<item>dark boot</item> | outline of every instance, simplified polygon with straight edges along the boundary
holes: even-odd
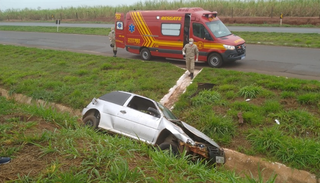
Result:
[[[11,160],[11,158],[9,157],[0,157],[0,165],[9,163]]]
[[[190,75],[191,79],[193,79],[194,75],[192,72]]]
[[[113,51],[114,54],[113,57],[116,57],[117,51]]]

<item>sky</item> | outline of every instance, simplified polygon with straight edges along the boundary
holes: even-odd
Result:
[[[98,5],[107,6],[129,5],[132,5],[138,2],[144,2],[149,0],[0,0],[0,11],[4,11],[8,9],[26,9],[24,8],[33,9],[57,9],[62,7],[65,8],[71,7],[92,6],[100,6]],[[169,1],[175,1],[173,0],[166,0]]]

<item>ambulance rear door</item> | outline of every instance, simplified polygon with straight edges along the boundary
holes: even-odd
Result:
[[[115,16],[115,32],[116,46],[119,48],[124,48],[125,46],[125,32],[126,34],[124,27],[125,22],[123,21],[125,20],[124,13],[116,13]]]

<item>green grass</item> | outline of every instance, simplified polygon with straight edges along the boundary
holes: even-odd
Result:
[[[265,32],[237,32],[233,31],[232,33],[233,33],[239,36],[245,40],[247,44],[258,44],[267,45],[284,46],[299,47],[316,48],[320,48],[320,40],[318,39],[319,35],[320,34],[314,33],[307,33],[303,34],[297,33],[287,33]]]
[[[233,24],[229,23],[225,23],[226,26],[242,26],[259,27],[293,27],[310,28],[316,28],[320,26],[318,25],[307,24],[299,25],[283,24],[282,25],[278,24],[266,24],[268,23],[260,24],[243,24],[235,23]]]
[[[1,60],[6,60],[6,62],[0,62],[0,84],[12,93],[22,93],[35,99],[41,99],[52,102],[61,103],[74,108],[81,109],[94,97],[98,97],[108,92],[116,90],[124,90],[148,96],[153,99],[160,100],[176,82],[176,78],[180,77],[184,71],[168,63],[163,63],[145,62],[140,60],[136,60],[99,56],[95,56],[84,54],[60,51],[9,46],[0,45],[1,52],[0,55]]]
[[[131,140],[125,137],[109,135],[103,132],[98,132],[78,124],[77,119],[67,114],[62,114],[50,109],[37,108],[39,106],[19,104],[8,100],[0,96],[0,102],[3,110],[0,113],[0,119],[12,116],[19,116],[20,118],[5,121],[1,120],[1,126],[7,126],[10,130],[1,130],[0,139],[1,147],[0,156],[10,156],[13,161],[9,166],[14,167],[16,172],[10,169],[10,174],[14,173],[7,182],[121,182],[228,182],[236,182],[240,183],[255,182],[260,182],[266,180],[261,175],[257,177],[250,175],[245,177],[241,177],[233,172],[222,168],[217,169],[200,162],[191,163],[188,159],[189,157],[183,154],[178,158],[171,156],[165,152],[158,151],[146,144]],[[20,159],[27,160],[20,165],[12,163]],[[276,175],[271,177],[266,181],[271,182],[275,182]],[[2,170],[2,178],[9,174],[8,171]],[[33,116],[31,117],[38,122],[30,122],[28,118],[23,117]],[[51,126],[52,130],[44,130],[42,126]],[[42,113],[50,114],[51,118],[44,117]],[[28,170],[21,167],[28,164]],[[36,109],[42,112],[33,112]],[[25,151],[28,155],[24,155]],[[27,125],[30,123],[34,125]]]
[[[182,117],[183,121],[192,121],[196,127],[203,130],[221,144],[227,147],[232,144],[233,140],[241,138],[243,142],[247,141],[251,147],[244,148],[241,143],[237,142],[240,150],[245,153],[263,155],[271,160],[282,162],[296,168],[308,170],[319,175],[320,165],[312,160],[318,155],[320,147],[320,104],[319,91],[320,81],[308,80],[290,79],[283,77],[270,76],[253,73],[247,73],[218,69],[204,68],[175,105],[173,112]],[[197,92],[197,83],[211,83],[215,84],[213,89],[201,91],[195,96],[192,95]],[[241,113],[243,118],[244,124],[239,124],[238,114]],[[303,147],[307,147],[312,149],[303,151],[300,146],[304,143]],[[217,91],[219,91],[219,99],[217,103]],[[274,121],[279,120],[280,126]],[[242,135],[247,136],[247,138],[242,138]],[[288,148],[288,152],[284,151]],[[209,94],[210,97],[205,97]],[[291,143],[296,140],[296,143]]]
[[[53,26],[54,27],[33,26],[0,26],[0,30],[5,31],[13,31],[32,32],[38,32],[57,33],[61,33],[76,34],[95,35],[108,35],[109,31],[110,33],[110,28],[90,28],[70,27],[59,27],[58,31],[57,32],[57,27]]]
[[[241,139],[244,144],[238,142],[239,149],[251,154],[258,153],[268,159],[285,163],[295,168],[304,169],[319,175],[319,165],[312,160],[318,153],[320,137],[320,98],[318,94],[320,89],[320,82],[313,80],[304,80],[264,75],[255,73],[248,73],[208,68],[204,68],[175,105],[173,112],[183,120],[189,123],[206,134],[224,147],[228,147],[236,139]],[[58,103],[80,109],[86,105],[93,98],[114,90],[122,90],[134,92],[154,99],[159,101],[176,82],[176,81],[185,71],[167,63],[149,62],[143,61],[50,50],[1,45],[0,59],[6,62],[0,62],[0,85],[12,93],[21,93],[37,99]],[[59,153],[67,153],[62,149],[69,148],[66,156],[76,158],[86,157],[86,163],[90,164],[94,158],[96,163],[100,161],[99,156],[110,156],[98,146],[109,148],[117,146],[118,152],[113,153],[129,156],[130,149],[135,149],[132,145],[113,146],[109,147],[113,139],[98,141],[100,133],[77,139],[71,138],[86,133],[89,129],[73,131],[67,131],[61,137],[53,132],[47,130],[32,136],[25,132],[36,125],[35,120],[28,123],[19,123],[20,118],[13,117],[8,119],[1,129],[7,132],[0,140],[18,145],[11,148],[3,148],[4,155],[11,155],[25,146],[18,146],[24,142],[37,146],[44,155]],[[55,121],[64,129],[77,129],[77,125],[68,117],[38,107],[28,107],[28,112],[49,122]],[[215,83],[213,89],[198,91],[197,83]],[[5,115],[10,113],[16,105],[9,104],[0,106],[0,112]],[[77,143],[86,144],[81,148],[91,149],[89,155],[93,157],[88,160],[86,153],[76,148]],[[93,169],[82,169],[86,174],[98,176]],[[303,144],[313,150],[300,152],[301,148],[296,146]],[[238,113],[242,113],[244,124],[239,124]],[[271,150],[279,147],[290,150],[288,155],[285,151]],[[129,176],[136,176],[138,170],[130,169]],[[127,164],[120,160],[121,168],[126,168]],[[47,174],[46,177],[54,177],[61,174]],[[265,141],[272,133],[276,135],[269,140]],[[160,174],[168,180],[170,175]],[[122,177],[117,177],[121,180],[133,181]],[[79,173],[77,169],[67,173]],[[100,151],[104,152],[98,155],[92,154]],[[103,165],[110,168],[112,163]],[[281,135],[281,143],[276,139]],[[91,167],[102,166],[99,164],[95,164]],[[16,130],[13,136],[10,130]],[[250,147],[242,148],[248,143]],[[92,142],[96,145],[85,145]],[[175,179],[177,183],[183,179]],[[274,121],[279,120],[280,126]],[[111,151],[110,158],[114,158]],[[112,168],[117,171],[117,166]],[[59,129],[59,133],[65,132]],[[298,143],[292,143],[295,139]],[[246,101],[247,97],[251,101]],[[108,177],[109,175],[99,175]],[[169,168],[173,167],[165,165]]]

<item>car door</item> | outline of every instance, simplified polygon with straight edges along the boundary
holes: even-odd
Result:
[[[103,95],[98,99],[106,101],[104,105],[102,110],[103,112],[101,115],[100,127],[110,130],[114,132],[119,133],[126,135],[129,133],[128,129],[131,129],[127,126],[131,124],[128,120],[127,118],[123,118],[123,115],[127,113],[126,110],[127,108],[123,106],[128,102],[126,101],[133,97],[132,96],[131,94],[117,91],[116,91]]]
[[[122,125],[121,128],[124,131],[128,132],[131,137],[142,140],[148,142],[146,143],[151,143],[155,140],[154,139],[158,134],[159,133],[158,128],[160,121],[160,116],[157,116],[149,111],[148,110],[149,107],[156,109],[159,114],[159,110],[156,107],[154,102],[148,99],[138,96],[134,96],[129,102],[128,100],[127,106],[123,109],[124,110],[117,115],[128,123],[126,125]]]

